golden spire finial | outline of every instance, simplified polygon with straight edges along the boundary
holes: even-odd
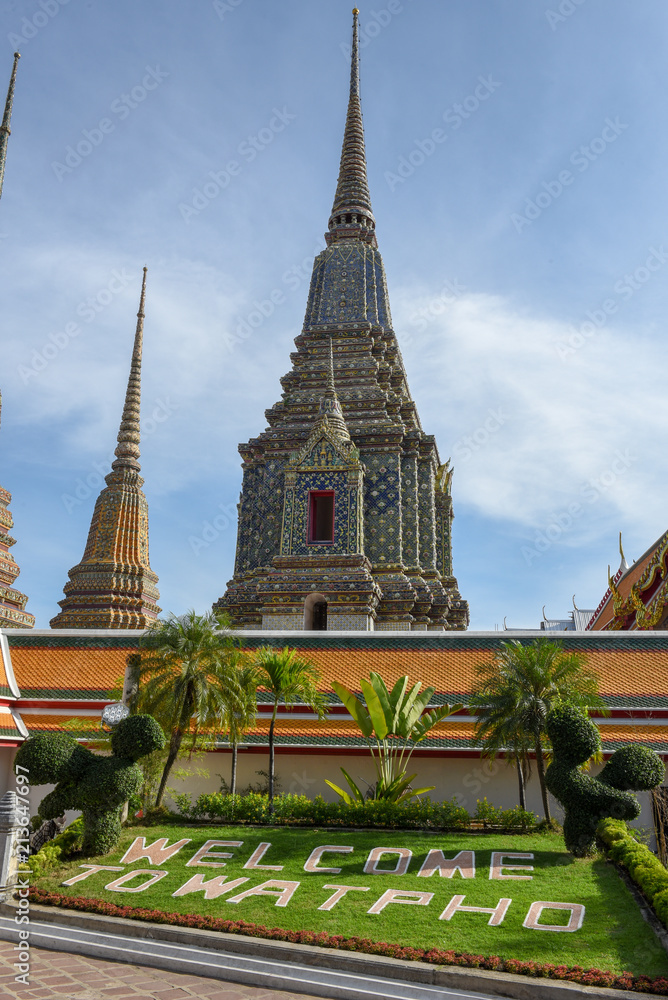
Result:
[[[143,340],[143,327],[147,268],[144,267],[141,293],[131,365],[124,407],[115,452],[116,458],[112,464],[112,469],[116,470],[125,467],[139,471],[140,417],[141,391],[141,367]]]
[[[360,238],[375,244],[375,221],[372,210],[367,176],[364,132],[360,99],[359,36],[357,16],[359,12],[355,7],[353,14],[349,100],[342,149],[338,181],[329,223],[329,234],[337,233],[340,238]],[[332,235],[327,238],[328,242],[338,236]]]

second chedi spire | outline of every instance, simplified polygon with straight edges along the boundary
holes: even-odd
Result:
[[[149,564],[148,531],[148,503],[142,490],[143,480],[139,473],[141,369],[146,275],[145,267],[129,378],[112,469],[105,479],[106,483],[97,500],[82,561],[69,571],[69,580],[64,589],[65,597],[60,603],[61,611],[51,622],[52,628],[144,629],[159,615],[157,579]]]

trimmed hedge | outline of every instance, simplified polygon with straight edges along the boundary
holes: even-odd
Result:
[[[519,808],[503,809],[494,806],[485,799],[478,800],[476,813],[472,816],[454,800],[437,803],[426,797],[400,804],[382,800],[372,800],[348,805],[342,801],[327,802],[319,795],[313,800],[304,795],[284,794],[275,796],[272,811],[266,794],[254,792],[239,797],[218,792],[201,794],[193,804],[188,794],[177,795],[175,799],[180,813],[190,819],[206,819],[228,823],[243,822],[274,825],[376,827],[403,829],[468,829],[474,824],[484,829],[493,828],[524,832],[534,829],[538,820],[536,815]]]
[[[609,858],[626,868],[634,882],[638,885],[651,904],[655,912],[664,925],[668,928],[668,871],[654,854],[646,846],[634,840],[623,821],[606,819],[599,823],[597,834],[607,847]]]
[[[291,931],[239,920],[171,913],[155,910],[116,905],[99,900],[70,896],[31,888],[29,898],[32,903],[59,907],[108,916],[236,934],[253,937],[348,951],[440,965],[449,965],[572,982],[593,987],[605,987],[657,995],[668,995],[668,977],[633,976],[630,972],[616,973],[598,969],[586,969],[580,966],[568,966],[455,952],[451,950],[413,948],[385,942],[375,942],[368,939],[308,931]]]

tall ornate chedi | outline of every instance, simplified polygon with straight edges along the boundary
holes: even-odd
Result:
[[[469,608],[458,592],[451,561],[451,470],[440,462],[434,438],[423,432],[392,326],[384,269],[377,242],[368,184],[359,84],[358,11],[354,11],[350,93],[338,182],[326,238],[327,247],[315,260],[302,333],[297,337],[292,370],[282,379],[283,399],[266,412],[269,428],[240,447],[244,467],[234,576],[215,608],[227,611],[237,626],[258,629],[423,630],[466,629]]]
[[[69,579],[64,588],[65,598],[59,602],[62,610],[50,623],[53,628],[138,629],[146,628],[159,615],[157,577],[149,566],[148,505],[142,487],[139,458],[141,369],[146,273],[145,267],[130,373],[112,470],[105,478],[106,485],[97,499],[82,562],[69,571]]]
[[[11,493],[0,486],[0,628],[32,628],[35,623],[34,616],[24,611],[28,599],[26,595],[14,589],[13,585],[20,571],[9,550],[16,542],[9,534],[14,522],[8,508],[11,498]],[[0,132],[0,197],[2,192],[5,170],[7,149],[9,136],[17,67],[19,54],[15,52],[13,65]],[[0,394],[0,414],[2,404]]]

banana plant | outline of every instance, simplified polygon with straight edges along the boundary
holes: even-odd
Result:
[[[370,749],[377,775],[377,780],[372,797],[397,802],[406,800],[432,790],[434,786],[413,789],[410,784],[417,775],[407,775],[408,763],[415,748],[440,721],[463,709],[462,705],[443,705],[429,712],[425,711],[436,689],[429,687],[420,692],[421,681],[409,688],[409,675],[400,677],[390,692],[380,674],[371,671],[369,680],[361,679],[362,701],[349,689],[334,680],[332,687],[358,726]],[[364,801],[366,796],[346,771],[341,768],[351,791],[347,792],[331,782],[325,782],[348,803]]]

